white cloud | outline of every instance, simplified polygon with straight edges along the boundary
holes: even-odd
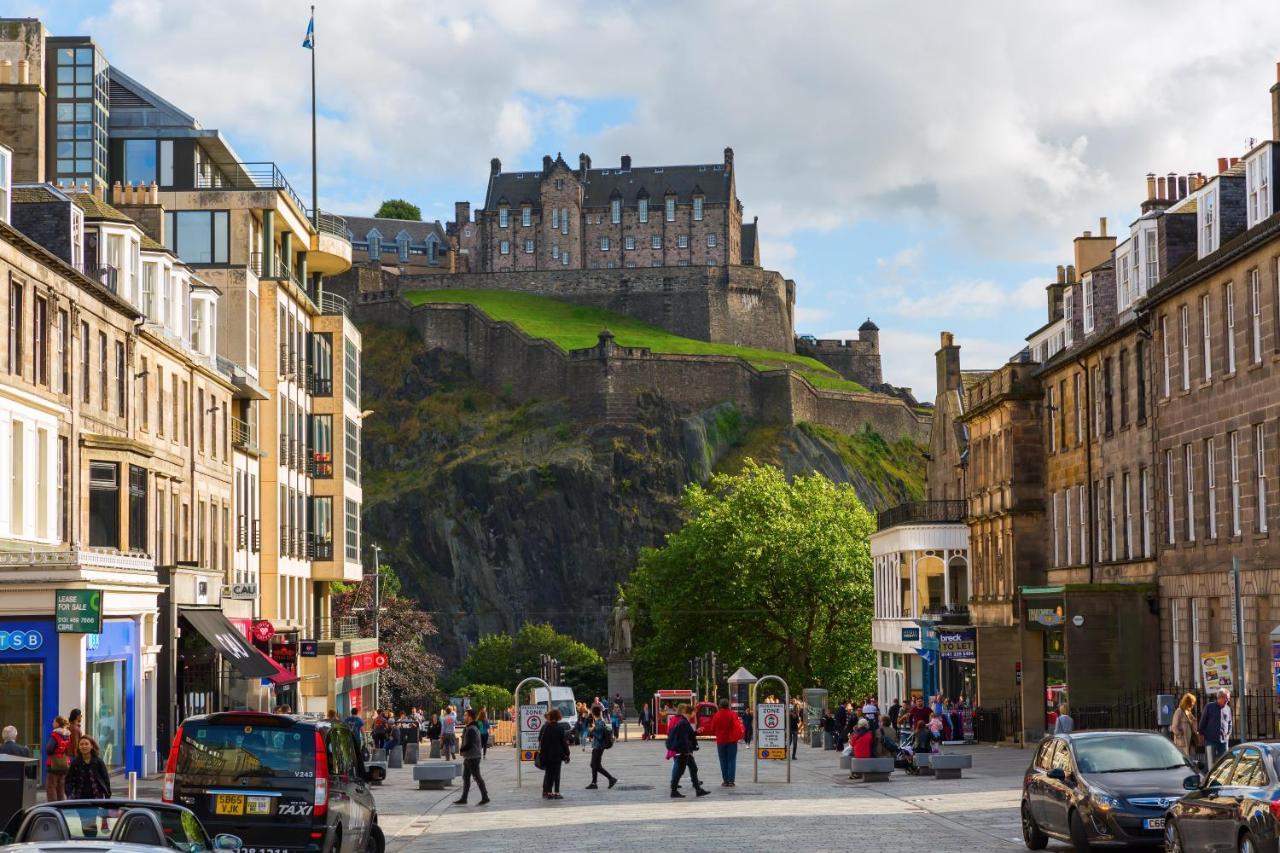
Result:
[[[831,315],[831,311],[827,309],[797,306],[794,311],[796,329],[797,333],[804,333],[814,325],[826,319]]]
[[[923,255],[923,246],[917,245],[900,250],[889,258],[880,257],[876,261],[876,266],[879,273],[888,279],[893,280],[900,279],[909,274],[915,274],[919,269]]]

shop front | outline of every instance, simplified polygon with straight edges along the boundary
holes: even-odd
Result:
[[[84,731],[98,743],[100,755],[110,769],[137,769],[143,765],[143,755],[135,737],[137,729],[138,647],[138,625],[131,619],[104,620],[101,633],[86,635]]]
[[[44,619],[0,619],[0,720],[18,729],[18,742],[31,749],[33,755],[40,755],[43,740],[54,716],[70,709],[59,709],[58,699],[59,677],[59,645],[52,618]]]
[[[380,670],[386,669],[387,659],[385,653],[375,650],[337,657],[335,661],[335,698],[338,709],[345,709],[349,712],[352,707],[357,707],[363,710],[376,708],[376,688]]]

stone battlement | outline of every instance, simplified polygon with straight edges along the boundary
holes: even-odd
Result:
[[[810,346],[822,350],[828,349],[839,350],[848,349],[866,352],[875,352],[877,348],[874,342],[857,339],[811,339],[804,342]]]

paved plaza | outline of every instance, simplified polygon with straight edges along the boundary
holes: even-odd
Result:
[[[377,791],[381,822],[388,836],[388,852],[439,850],[530,851],[569,849],[651,850],[693,845],[709,850],[852,849],[863,851],[945,850],[954,853],[1022,849],[1018,817],[1019,785],[1030,753],[1015,747],[955,747],[947,750],[974,754],[974,769],[958,782],[895,773],[888,784],[850,783],[834,752],[803,747],[792,767],[792,784],[784,784],[785,769],[780,762],[761,763],[761,784],[752,784],[750,752],[741,752],[737,788],[721,788],[714,744],[704,740],[697,757],[710,796],[696,800],[685,781],[686,800],[669,799],[669,765],[661,742],[620,742],[606,754],[605,766],[621,780],[615,789],[583,790],[589,780],[589,754],[575,750],[562,778],[563,801],[544,802],[540,795],[541,773],[528,764],[521,789],[515,786],[514,756],[509,748],[491,748],[483,766],[493,802],[484,808],[451,806],[460,790],[417,791],[407,769],[390,771],[388,782]]]

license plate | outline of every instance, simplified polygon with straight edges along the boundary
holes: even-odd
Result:
[[[1154,818],[1150,819],[1144,819],[1143,824],[1144,829],[1151,830],[1163,830],[1165,827],[1165,818]]]
[[[271,798],[264,796],[249,796],[246,798],[245,809],[245,815],[271,815]]]
[[[215,814],[220,815],[228,815],[239,816],[244,814],[245,810],[245,797],[242,795],[219,794],[215,796]]]

